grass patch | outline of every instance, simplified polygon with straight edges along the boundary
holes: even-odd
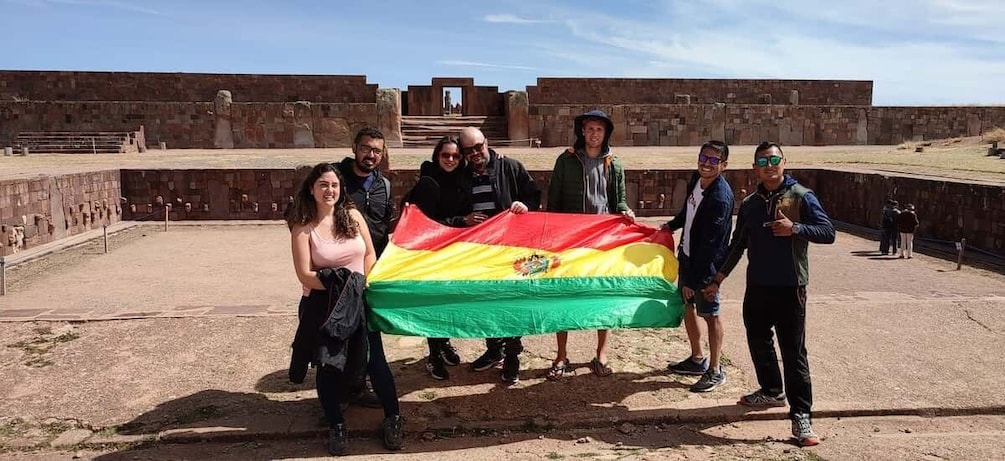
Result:
[[[560,454],[556,452],[550,452],[544,457],[547,459],[556,460],[565,458],[565,456]]]
[[[45,326],[34,328],[35,337],[8,345],[7,347],[22,350],[26,355],[24,365],[35,368],[40,368],[53,365],[53,361],[49,359],[47,355],[53,347],[59,344],[66,343],[80,338],[79,334],[73,331],[67,331],[57,335],[53,335],[50,327]]]
[[[435,391],[427,390],[419,393],[419,397],[425,400],[430,401],[434,400],[438,397]]]

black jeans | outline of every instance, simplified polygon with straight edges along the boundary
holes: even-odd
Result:
[[[518,356],[523,350],[522,341],[522,337],[508,337],[504,338],[490,338],[486,339],[486,347],[489,352],[499,352],[500,355],[509,356]]]
[[[380,332],[369,332],[367,336],[369,355],[366,369],[375,393],[382,403],[385,417],[394,416],[400,414],[399,402],[396,392],[396,386],[383,349]],[[354,377],[345,376],[343,372],[331,366],[322,366],[317,369],[316,384],[319,399],[326,419],[331,426],[345,422],[340,406],[341,397],[347,394],[346,387],[353,387]]]
[[[806,286],[777,287],[747,286],[743,303],[743,317],[749,349],[761,391],[776,395],[786,391],[791,413],[809,413],[812,406],[812,388],[805,341]],[[784,386],[778,363],[773,340],[773,335],[777,335],[784,369]]]

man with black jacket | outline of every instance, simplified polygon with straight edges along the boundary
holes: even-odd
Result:
[[[686,204],[675,217],[663,227],[669,230],[683,229],[678,251],[679,271],[679,285],[685,304],[684,322],[691,348],[691,355],[686,359],[668,366],[669,371],[679,374],[702,376],[690,389],[693,392],[710,392],[725,382],[726,376],[720,365],[720,359],[724,336],[718,294],[707,301],[700,292],[713,282],[713,278],[726,260],[729,237],[732,227],[732,213],[734,197],[731,187],[721,174],[727,165],[729,150],[727,145],[719,141],[708,141],[701,146],[698,157],[698,168],[689,183]],[[707,359],[703,354],[698,316],[704,318],[708,331],[709,355]]]
[[[389,180],[383,176],[378,168],[386,153],[385,138],[380,130],[367,126],[356,133],[353,143],[353,157],[346,157],[336,165],[344,180],[344,186],[350,197],[367,222],[377,257],[381,255],[389,241],[388,236],[395,213],[392,201],[392,195]],[[379,399],[367,388],[364,375],[360,374],[352,386],[351,402],[369,407],[377,408],[381,406]],[[380,332],[369,332],[367,336],[369,345],[371,362],[376,358],[378,362],[382,359],[384,363],[368,363],[368,368],[377,367],[388,367],[383,350]]]
[[[487,139],[479,129],[472,127],[465,127],[459,137],[461,154],[465,156],[467,163],[467,170],[470,175],[472,212],[465,221],[469,225],[477,225],[494,215],[507,210],[514,213],[520,213],[539,210],[540,204],[540,190],[531,175],[521,163],[511,158],[500,158],[488,145]],[[501,362],[503,366],[501,379],[508,384],[513,384],[519,381],[519,373],[520,363],[518,355],[523,350],[521,337],[491,338],[486,340],[487,351],[471,364],[473,371],[483,371],[494,367]]]

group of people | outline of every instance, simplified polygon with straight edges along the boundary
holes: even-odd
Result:
[[[880,244],[879,250],[883,255],[896,254],[899,247],[900,253],[899,257],[909,259],[913,257],[913,245],[914,235],[920,223],[913,204],[907,203],[903,209],[899,209],[899,202],[891,198],[887,200],[882,212]]]
[[[808,243],[833,243],[835,230],[813,192],[785,173],[785,156],[778,143],[763,143],[755,149],[752,166],[760,182],[757,190],[742,201],[734,229],[732,215],[734,203],[733,190],[722,174],[728,163],[730,147],[719,141],[707,141],[699,149],[697,170],[690,181],[686,206],[662,228],[669,231],[683,230],[678,250],[680,292],[686,306],[684,320],[691,348],[690,357],[668,365],[669,372],[701,376],[690,389],[695,392],[711,392],[727,380],[721,365],[723,330],[720,314],[719,288],[748,249],[747,285],[743,303],[743,319],[760,389],[741,398],[739,404],[758,407],[789,405],[793,436],[805,447],[819,442],[811,427],[812,394],[805,342],[806,286],[808,282]],[[329,451],[336,455],[347,454],[347,436],[342,412],[346,401],[378,403],[384,410],[383,441],[388,450],[402,447],[402,423],[395,386],[382,347],[380,332],[366,332],[363,296],[366,275],[387,244],[395,215],[389,183],[378,168],[387,150],[382,132],[368,127],[354,136],[353,155],[336,164],[321,163],[313,168],[299,188],[287,218],[292,234],[293,260],[297,276],[304,287],[289,379],[302,381],[309,362],[317,367],[317,391],[329,428]],[[404,198],[438,223],[456,227],[476,226],[498,213],[523,213],[541,209],[541,189],[520,161],[497,154],[479,128],[467,127],[456,137],[443,137],[420,168],[420,179]],[[613,123],[603,111],[593,110],[574,118],[575,143],[557,156],[548,189],[546,212],[617,214],[632,222],[636,217],[628,205],[624,169],[610,148]],[[501,367],[501,380],[509,385],[520,381],[521,337],[487,338],[485,351],[469,365],[476,372]],[[449,368],[462,362],[449,338],[429,338],[426,366],[432,379],[449,380]],[[568,332],[556,333],[557,353],[545,376],[549,380],[562,380],[570,369],[567,350]],[[597,377],[613,374],[608,359],[609,330],[600,330],[590,368]],[[698,316],[707,324],[709,355],[704,355]],[[779,369],[774,346],[775,335],[780,346],[785,379]],[[363,375],[368,376],[377,398],[368,397]]]

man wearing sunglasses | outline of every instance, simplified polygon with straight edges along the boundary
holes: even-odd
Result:
[[[786,162],[781,148],[777,143],[764,142],[756,147],[753,168],[760,182],[756,192],[746,198],[740,208],[727,259],[704,294],[708,297],[717,294],[720,284],[730,273],[748,247],[747,281],[743,305],[743,317],[748,344],[760,389],[741,398],[738,404],[755,407],[785,406],[788,400],[792,434],[802,447],[816,445],[820,441],[811,426],[812,389],[805,342],[805,326],[808,274],[808,243],[829,244],[835,242],[835,230],[829,218],[813,192],[784,173]],[[778,366],[773,337],[777,336],[784,369],[784,382]]]
[[[479,129],[472,127],[466,127],[459,133],[460,149],[467,163],[467,171],[470,177],[472,211],[470,226],[480,224],[490,217],[505,211],[519,214],[525,212],[538,210],[540,206],[540,191],[533,178],[521,163],[511,158],[500,158],[488,145],[487,139]],[[523,350],[521,337],[491,338],[486,340],[487,351],[470,364],[474,371],[483,371],[493,368],[501,362],[503,365],[501,380],[508,384],[514,384],[519,381],[520,360],[518,356]]]
[[[732,225],[732,215],[734,196],[730,185],[722,175],[728,161],[729,147],[723,142],[711,140],[701,146],[698,157],[698,168],[689,182],[687,204],[664,228],[671,231],[683,229],[678,250],[679,272],[679,284],[685,305],[684,321],[691,349],[691,355],[680,362],[670,364],[667,369],[674,373],[686,375],[701,375],[700,379],[689,389],[693,392],[710,392],[724,383],[727,377],[721,367],[720,360],[724,335],[718,293],[706,300],[701,291],[715,282],[714,277],[725,262]],[[701,331],[698,320],[699,315],[704,319],[708,330],[709,357],[704,356],[701,341]]]

